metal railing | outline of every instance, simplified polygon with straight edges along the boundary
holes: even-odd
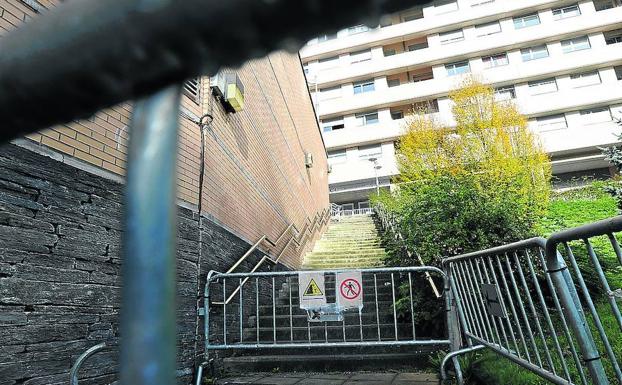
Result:
[[[419,255],[416,251],[411,251],[399,227],[399,225],[394,215],[386,210],[382,204],[376,204],[373,209],[380,221],[383,231],[391,233],[395,241],[399,243],[401,248],[406,254],[411,261],[415,257],[422,267],[426,265]],[[429,281],[430,286],[437,298],[440,298],[442,295],[431,276],[427,273],[425,278]]]
[[[106,342],[101,343],[96,345],[88,349],[84,352],[77,358],[70,371],[70,385],[79,385],[79,377],[78,379],[80,369],[86,360],[95,354],[100,352],[104,350],[108,346]]]
[[[622,216],[554,234],[549,239],[535,238],[499,247],[446,259],[443,264],[459,309],[460,325],[468,346],[483,345],[554,384],[608,384],[612,382],[622,384],[619,362],[610,341],[621,339],[622,320],[617,302],[619,289],[612,289],[602,266],[603,262],[622,266],[622,254],[615,233],[622,230]],[[583,275],[596,272],[596,287],[589,289]],[[603,326],[603,317],[608,317],[609,329]],[[598,243],[600,254],[595,252],[594,242]],[[570,262],[572,272],[567,266],[566,261]],[[599,290],[605,294],[599,299]],[[581,261],[577,256],[581,252]]]
[[[442,270],[432,267],[405,267],[401,268],[381,268],[361,270],[362,281],[363,308],[345,312],[342,321],[330,321],[318,323],[309,322],[307,312],[300,307],[298,271],[248,273],[220,273],[213,271],[209,273],[205,287],[204,305],[206,310],[204,326],[206,361],[211,350],[283,349],[302,347],[407,346],[449,347],[452,343],[449,331],[443,336],[422,336],[417,333],[413,291],[417,289],[417,279],[423,279],[423,273],[434,274],[448,284]],[[335,276],[345,270],[313,271],[325,277],[327,302],[335,302],[336,291]],[[229,297],[227,293],[231,284],[237,285],[245,280],[252,280],[238,294],[238,301],[222,306],[214,306],[213,299]],[[398,316],[400,288],[407,293],[408,305],[403,309],[410,317]],[[451,313],[449,298],[439,298],[439,306],[446,307],[448,318]]]
[[[330,218],[330,209],[325,209],[316,214],[310,226],[306,222],[302,232],[298,232],[297,228],[293,223],[288,226],[274,242],[270,240],[264,235],[225,273],[232,273],[263,243],[267,243],[272,247],[276,247],[288,232],[294,229],[294,233],[280,251],[275,258],[270,257],[268,253],[264,253],[263,257],[259,260],[251,270],[250,273],[256,272],[265,262],[269,262],[274,265],[278,264],[281,258],[292,243],[294,243],[299,247],[305,244],[308,239],[308,235],[312,234],[319,230],[322,226],[326,224]],[[247,282],[249,280],[245,279],[240,284],[224,301],[213,303],[217,305],[224,305],[229,304]],[[296,234],[301,238],[296,239]]]

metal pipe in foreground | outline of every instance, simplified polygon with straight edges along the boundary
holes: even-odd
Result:
[[[70,385],[78,385],[78,378],[79,370],[81,366],[88,358],[97,353],[103,350],[107,346],[105,342],[103,342],[92,347],[88,349],[78,357],[76,361],[72,367],[70,373]]]
[[[125,220],[121,330],[121,384],[126,385],[169,385],[175,383],[176,342],[175,323],[175,284],[176,182],[178,120],[181,86],[172,86],[136,103],[132,117],[125,198]]]
[[[443,359],[441,363],[440,368],[441,382],[446,381],[447,379],[447,374],[445,368],[448,362],[461,355],[472,352],[480,350],[487,347],[483,345],[476,345],[471,347],[470,347],[452,352],[446,355]]]

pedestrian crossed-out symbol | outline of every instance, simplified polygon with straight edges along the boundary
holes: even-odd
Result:
[[[304,292],[303,296],[309,296],[313,297],[318,296],[322,296],[324,295],[317,284],[314,279],[311,279],[307,287]]]

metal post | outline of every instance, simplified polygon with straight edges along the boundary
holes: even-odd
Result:
[[[125,230],[123,272],[123,294],[121,328],[121,385],[169,385],[175,382],[176,344],[175,321],[175,281],[176,193],[176,178],[178,123],[181,86],[172,86],[136,103],[132,117],[125,200]]]

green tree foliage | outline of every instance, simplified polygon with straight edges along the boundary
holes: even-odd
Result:
[[[607,148],[601,148],[601,150],[606,160],[607,160],[618,170],[618,174],[622,173],[622,146],[612,146]],[[615,200],[619,211],[622,211],[622,181],[619,175],[604,187],[606,192],[610,194]],[[618,134],[617,136],[618,141],[622,142],[622,134]],[[616,121],[622,128],[622,119],[617,119]]]
[[[473,79],[468,80],[449,95],[453,105],[453,117],[456,123],[455,127],[444,127],[421,111],[416,111],[409,119],[407,132],[398,143],[397,156],[400,173],[397,191],[374,198],[396,214],[402,232],[427,264],[438,264],[441,258],[498,245],[533,235],[536,221],[546,210],[549,198],[551,173],[548,158],[535,136],[527,127],[527,121],[512,103],[495,101],[494,89]],[[417,261],[407,261],[399,254],[391,263],[403,265],[414,265]]]

